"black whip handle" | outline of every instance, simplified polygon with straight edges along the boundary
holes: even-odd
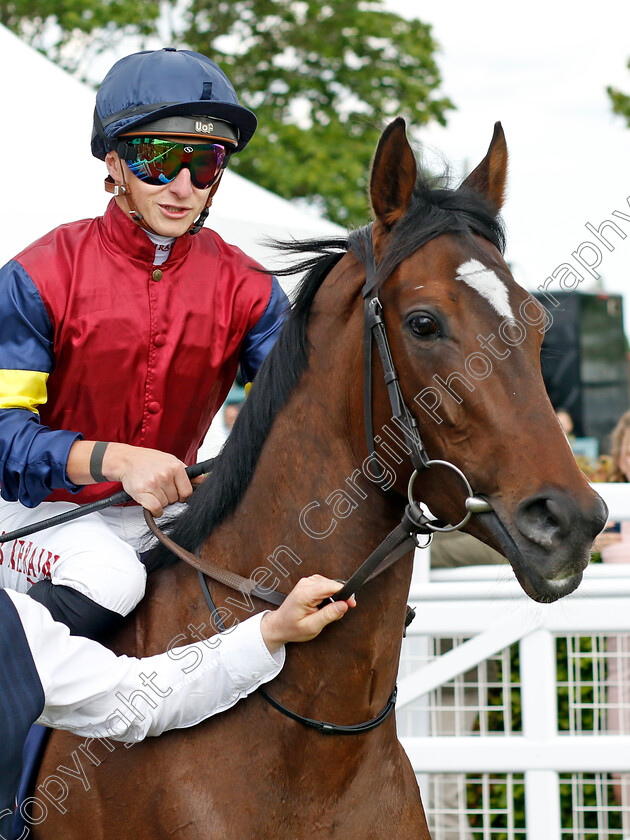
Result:
[[[114,505],[124,504],[133,498],[122,489],[110,496],[82,506],[76,509],[62,513],[10,532],[0,535],[0,543],[4,543],[74,520],[93,512],[101,510]],[[189,478],[194,478],[211,471],[215,459],[213,458],[185,468]]]

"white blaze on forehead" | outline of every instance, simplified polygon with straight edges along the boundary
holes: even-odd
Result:
[[[496,273],[477,260],[471,259],[459,266],[456,273],[456,279],[462,280],[486,299],[500,315],[513,320],[514,316],[510,307],[507,288]]]

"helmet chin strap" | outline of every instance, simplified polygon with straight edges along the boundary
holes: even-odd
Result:
[[[128,207],[127,213],[133,221],[145,230],[153,234],[160,235],[156,231],[147,224],[143,216],[137,208],[131,194],[131,191],[125,179],[125,174],[124,169],[121,165],[122,179],[122,184],[117,184],[110,175],[106,176],[104,183],[106,192],[114,195],[123,197]],[[213,198],[221,181],[223,170],[221,170],[219,174],[211,186],[206,205],[195,222],[189,227],[188,232],[193,235],[199,232],[205,224]]]
[[[189,233],[193,235],[199,232],[204,225],[209,213],[209,209],[212,204],[213,198],[219,186],[222,176],[224,170],[221,170],[211,186],[207,201],[205,206],[195,223],[189,228]]]
[[[109,174],[105,181],[105,190],[117,197],[123,197],[128,209],[127,213],[134,222],[144,229],[152,233],[157,234],[144,220],[144,217],[136,207],[125,177],[125,170],[121,160],[120,165],[122,184],[117,184]]]

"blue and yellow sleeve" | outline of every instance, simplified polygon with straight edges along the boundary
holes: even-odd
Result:
[[[47,401],[47,380],[54,367],[53,331],[50,319],[35,283],[19,263],[12,261],[0,269],[0,481],[2,498],[9,501],[19,501],[27,507],[35,507],[56,488],[64,488],[76,493],[80,488],[69,482],[66,475],[66,466],[69,450],[81,434],[63,430],[54,431],[40,423],[39,407]]]
[[[272,279],[272,287],[270,297],[265,310],[259,320],[246,336],[241,349],[240,361],[245,379],[251,382],[260,368],[264,360],[274,345],[289,312],[290,304],[275,275]]]

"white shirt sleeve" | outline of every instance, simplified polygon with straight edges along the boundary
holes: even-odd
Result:
[[[67,729],[80,735],[104,737],[126,741],[139,741],[148,735],[158,735],[169,729],[189,727],[230,707],[279,673],[284,663],[284,648],[272,655],[265,645],[260,630],[261,614],[248,619],[229,631],[204,641],[176,648],[152,657],[138,658],[116,655],[95,641],[70,634],[66,626],[53,620],[47,609],[26,595],[6,589],[18,612],[45,695],[44,708],[38,722],[51,727]]]

